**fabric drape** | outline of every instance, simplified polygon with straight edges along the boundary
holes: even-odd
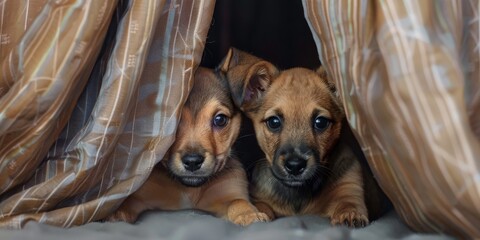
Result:
[[[480,73],[479,20],[480,0],[452,1],[427,0],[417,1],[404,0],[368,1],[345,0],[323,1],[303,0],[305,14],[315,39],[321,61],[340,87],[340,95],[343,100],[349,122],[356,134],[368,159],[369,164],[381,186],[406,224],[418,231],[444,232],[463,237],[480,237],[480,142]]]
[[[154,165],[161,159],[173,140],[181,108],[191,87],[192,75],[200,61],[213,10],[214,1],[117,0],[98,0],[29,1],[8,0],[0,2],[1,18],[0,26],[2,71],[0,83],[0,227],[20,228],[29,220],[66,227],[82,224],[104,218],[118,206],[124,198],[134,191],[145,181]]]

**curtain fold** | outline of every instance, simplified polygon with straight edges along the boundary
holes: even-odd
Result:
[[[340,94],[343,100],[349,122],[358,138],[379,183],[407,225],[418,231],[429,231],[444,232],[463,237],[480,237],[480,184],[478,180],[480,175],[480,128],[480,77],[479,18],[480,0],[454,1],[398,1],[394,0],[380,1],[357,1],[353,0],[325,1],[303,0],[305,15],[315,38],[321,61],[340,87]]]
[[[44,143],[48,146],[55,141],[56,137],[61,130],[61,125],[66,122],[69,113],[73,109],[68,102],[78,99],[80,91],[68,95],[64,93],[74,89],[83,87],[87,79],[82,75],[82,71],[90,71],[104,35],[114,4],[107,1],[100,3],[86,4],[82,7],[72,4],[58,4],[52,1],[43,7],[36,21],[32,23],[36,29],[30,28],[26,31],[17,45],[13,47],[2,63],[3,66],[9,65],[8,71],[3,71],[2,83],[14,83],[2,89],[8,89],[0,99],[0,131],[2,148],[0,152],[1,160],[0,171],[5,174],[0,174],[0,193],[26,180],[32,170],[26,166],[34,166],[40,161],[48,149],[41,144],[34,143]],[[86,19],[90,14],[99,16],[100,23],[90,21],[75,29],[76,19]],[[59,125],[45,124],[57,118],[61,121]],[[103,8],[104,13],[99,11]]]
[[[118,0],[99,1],[95,0],[31,1],[6,0],[0,3],[0,9],[23,9],[8,14],[2,13],[1,38],[11,40],[1,46],[2,73],[0,81],[0,103],[2,111],[0,118],[0,227],[20,228],[30,220],[66,227],[82,224],[104,218],[145,181],[154,165],[161,159],[173,140],[181,108],[191,87],[193,73],[200,61],[214,6],[214,1]],[[15,27],[2,27],[16,21]]]

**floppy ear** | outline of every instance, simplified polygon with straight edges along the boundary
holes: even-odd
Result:
[[[316,72],[322,80],[327,86],[338,105],[339,107],[343,109],[343,101],[341,97],[339,92],[337,91],[336,84],[333,78],[329,76],[326,70],[323,66],[319,66],[321,67],[317,68]]]
[[[239,108],[245,112],[251,111],[260,106],[266,91],[279,73],[278,69],[272,64],[264,60],[234,48],[230,48],[226,56],[219,65],[219,70],[225,74],[228,80],[234,102]]]
[[[336,86],[335,82],[327,73],[326,69],[322,66],[321,66],[317,68],[316,72],[328,87],[331,92],[336,96],[338,97],[337,89]]]

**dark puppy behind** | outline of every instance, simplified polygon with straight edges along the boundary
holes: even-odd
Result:
[[[349,132],[341,102],[336,95],[335,85],[322,68],[315,72],[307,69],[297,68],[280,71],[269,62],[232,48],[219,67],[227,76],[235,103],[252,121],[257,139],[266,158],[255,163],[252,178],[251,192],[254,202],[259,209],[267,213],[271,218],[299,214],[315,214],[331,218],[331,224],[346,224],[353,227],[366,226],[369,222],[369,216],[364,197],[364,179],[371,183],[371,175],[365,174],[359,161],[348,144],[347,136]]]
[[[134,222],[142,211],[154,209],[165,210],[196,209],[206,211],[240,225],[246,225],[258,221],[268,221],[269,217],[265,214],[260,212],[250,203],[248,193],[246,175],[239,161],[230,155],[231,148],[238,135],[241,119],[240,114],[233,104],[227,82],[222,74],[206,68],[199,68],[196,72],[192,90],[182,110],[181,120],[178,127],[175,141],[164,158],[156,167],[141,188],[126,199],[115,213],[110,216],[108,220],[119,220]]]

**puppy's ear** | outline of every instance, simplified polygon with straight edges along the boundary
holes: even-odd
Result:
[[[337,89],[334,81],[333,78],[329,77],[328,73],[327,75],[327,70],[322,66],[321,66],[317,68],[316,72],[328,87],[331,92],[336,96],[338,96]]]
[[[337,92],[336,84],[333,78],[328,75],[326,68],[322,67],[324,66],[319,66],[321,67],[317,68],[316,72],[322,80],[325,83],[332,94],[339,107],[343,109],[343,101],[338,91]]]
[[[278,69],[272,64],[266,61],[244,52],[231,47],[226,56],[219,65],[219,70],[224,73],[227,77],[232,94],[234,102],[239,108],[246,112],[250,111],[261,105],[266,91],[279,73]]]

